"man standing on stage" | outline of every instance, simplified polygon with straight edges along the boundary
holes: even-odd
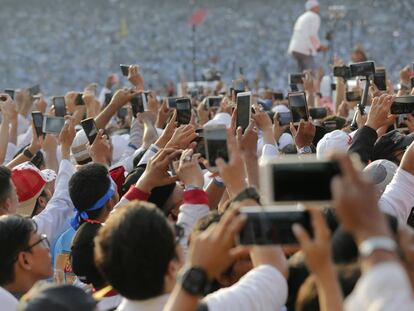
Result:
[[[305,5],[306,11],[296,21],[289,46],[288,53],[294,57],[298,65],[299,72],[310,69],[311,71],[315,69],[314,55],[318,52],[324,52],[328,50],[328,47],[321,45],[318,34],[321,22],[319,14],[320,12],[320,7],[317,0],[308,0]]]

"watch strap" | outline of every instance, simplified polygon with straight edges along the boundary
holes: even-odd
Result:
[[[181,286],[188,294],[196,296],[204,296],[207,287],[209,283],[207,272],[201,267],[194,266],[186,268],[179,273],[178,277],[178,281],[181,285]]]
[[[25,148],[23,152],[23,155],[27,157],[29,160],[33,159],[34,155],[28,148]]]
[[[256,189],[253,187],[248,187],[238,194],[232,201],[235,202],[242,201],[246,199],[252,199],[256,201],[256,202],[260,204],[260,196]]]

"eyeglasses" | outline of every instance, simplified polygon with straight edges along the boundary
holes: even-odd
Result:
[[[24,252],[29,251],[34,247],[39,244],[43,245],[42,246],[42,247],[50,249],[50,243],[46,235],[45,234],[41,234],[43,235],[40,235],[40,239],[36,242],[34,244],[30,245],[24,249],[23,250]]]
[[[175,244],[178,244],[184,236],[185,231],[183,227],[179,225],[175,224],[174,226],[175,232]]]

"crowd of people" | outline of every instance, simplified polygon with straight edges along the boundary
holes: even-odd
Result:
[[[27,87],[40,82],[45,94],[60,94],[69,89],[81,90],[85,84],[118,69],[120,63],[138,63],[150,84],[155,88],[161,88],[170,81],[178,81],[184,76],[188,80],[192,79],[192,38],[191,27],[187,22],[194,8],[188,1],[168,1],[96,0],[69,2],[62,0],[40,0],[28,7],[24,1],[6,0],[0,14],[3,24],[1,33],[0,64],[5,74],[0,77],[0,84],[7,88]],[[303,8],[303,1],[264,0],[253,2],[241,0],[225,1],[208,0],[201,3],[208,9],[208,15],[203,24],[197,27],[196,36],[198,69],[196,74],[199,80],[203,69],[214,67],[221,72],[226,81],[231,81],[241,65],[249,80],[254,80],[258,75],[262,77],[261,85],[282,89],[287,87],[287,74],[296,68],[294,63],[286,56],[293,25]],[[354,44],[362,44],[369,52],[370,59],[376,60],[389,69],[393,79],[399,79],[394,73],[404,64],[401,60],[408,59],[414,42],[406,29],[411,29],[413,7],[411,1],[397,1],[390,6],[388,1],[369,0],[362,6],[360,1],[349,0],[338,3],[346,6],[348,15],[336,24],[334,50],[341,57],[348,55]],[[323,8],[321,15],[322,20],[321,41],[326,45],[325,35],[334,28],[335,21],[329,21],[328,1],[321,1]],[[265,68],[268,74],[268,79],[261,73]],[[122,35],[122,28],[126,24],[127,31]]]
[[[102,81],[88,81],[81,92],[77,89],[66,89],[62,108],[56,100],[49,101],[43,92],[56,82],[38,90],[21,85],[13,91],[0,92],[0,310],[72,310],[124,311],[141,310],[279,310],[412,310],[414,303],[414,114],[391,114],[396,98],[414,99],[414,72],[408,59],[406,64],[394,72],[386,67],[386,90],[373,82],[368,90],[366,106],[363,94],[359,99],[349,99],[349,92],[361,94],[366,82],[358,77],[336,75],[331,89],[333,96],[322,95],[323,79],[332,72],[305,69],[300,82],[290,84],[291,88],[303,88],[308,113],[318,111],[314,118],[307,116],[297,122],[282,122],[281,115],[294,111],[288,95],[267,87],[257,89],[248,74],[238,74],[230,84],[219,79],[208,86],[193,88],[176,77],[179,88],[170,87],[167,96],[156,91],[163,86],[148,84],[146,70],[151,64],[128,65],[126,78],[128,85],[124,85],[116,73],[101,73]],[[299,164],[310,160],[338,165],[340,173],[329,180],[331,196],[324,204],[300,200],[310,218],[310,228],[298,223],[283,229],[294,237],[289,243],[259,243],[242,243],[242,233],[249,220],[244,208],[268,207],[281,202],[268,202],[263,167],[270,161],[293,158]],[[212,162],[206,133],[213,128],[225,128],[225,142],[228,152]],[[239,126],[240,93],[250,92],[251,116],[245,129]],[[58,131],[38,126],[35,118],[40,114],[43,119],[61,117],[64,123]],[[179,95],[191,103],[188,120],[184,121],[174,97]],[[304,180],[300,178],[292,183],[314,189],[323,184],[322,180]],[[351,58],[367,61],[364,50],[356,49]],[[332,68],[344,68],[345,62],[336,56]],[[139,112],[135,105],[139,97],[145,104]],[[210,105],[212,97],[220,97],[218,106]],[[85,126],[92,123],[97,132]]]

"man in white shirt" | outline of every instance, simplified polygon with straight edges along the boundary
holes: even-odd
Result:
[[[319,52],[324,52],[328,50],[328,47],[321,45],[318,34],[321,22],[319,14],[320,12],[320,7],[317,0],[308,0],[305,5],[306,11],[296,21],[291,39],[288,50],[289,55],[293,56],[297,62],[298,66],[299,72],[309,69],[313,70],[315,65],[314,60],[314,56]]]

